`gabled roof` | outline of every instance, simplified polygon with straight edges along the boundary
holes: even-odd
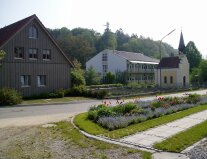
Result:
[[[15,35],[15,33],[16,33],[33,19],[34,19],[35,15],[31,15],[33,16],[30,16],[17,22],[16,22],[5,27],[0,29],[0,47],[6,43],[9,39]]]
[[[124,58],[131,62],[135,62],[136,64],[136,60],[138,62],[148,62],[157,63],[158,65],[159,61],[158,59],[157,61],[157,59],[146,56],[141,53],[128,52],[124,51],[110,50],[111,51],[115,54],[122,57],[123,58]]]
[[[11,39],[19,32],[28,24],[35,19],[46,33],[49,38],[50,38],[53,43],[63,55],[70,64],[72,67],[73,65],[69,58],[65,55],[61,48],[60,48],[55,40],[50,34],[38,18],[35,14],[19,21],[9,25],[5,27],[0,29],[0,47],[2,47],[4,45]]]
[[[158,68],[179,68],[179,65],[180,61],[179,57],[175,56],[176,57],[168,57],[162,58],[158,66]]]

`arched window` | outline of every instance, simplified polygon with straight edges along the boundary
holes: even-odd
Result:
[[[164,76],[164,82],[166,85],[167,81],[167,76]]]
[[[29,38],[38,38],[38,32],[37,28],[33,25],[31,27],[30,25],[29,32]]]
[[[173,84],[173,76],[171,76],[170,79],[170,83]]]

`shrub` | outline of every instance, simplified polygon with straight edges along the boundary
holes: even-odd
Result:
[[[22,100],[22,97],[16,90],[8,88],[2,88],[4,89],[0,89],[0,105],[11,105],[20,104]]]
[[[151,108],[153,109],[157,108],[162,107],[163,103],[162,101],[155,101],[151,103]]]
[[[82,96],[86,95],[87,91],[85,86],[84,85],[81,85],[77,86],[73,86],[70,91],[70,95],[73,96]]]
[[[88,119],[90,119],[96,121],[101,117],[105,117],[114,116],[117,114],[114,112],[113,112],[112,108],[105,106],[107,105],[101,104],[97,106],[98,107],[94,106],[90,107],[89,111],[88,112]]]
[[[107,97],[109,93],[107,90],[99,90],[95,91],[89,90],[86,92],[86,96],[100,99],[103,99]]]
[[[138,108],[136,104],[132,103],[127,103],[125,104],[116,106],[112,108],[114,112],[115,112],[121,115],[124,115],[128,113],[131,113],[131,111],[136,109],[137,108]]]
[[[111,108],[104,106],[106,107],[103,107],[99,108],[97,112],[97,116],[98,118],[103,117],[115,116],[116,114],[117,113],[113,112]]]
[[[92,110],[88,112],[88,119],[95,121],[96,121],[98,117],[98,113],[97,110]]]
[[[98,91],[97,94],[96,98],[101,99],[102,99],[106,98],[108,94],[109,94],[107,90],[100,90],[102,91]]]
[[[55,91],[55,95],[56,93],[58,98],[63,98],[65,96],[66,90],[62,89],[59,89]]]
[[[200,95],[196,94],[189,94],[187,98],[186,97],[186,102],[190,104],[195,104],[199,102],[201,100]]]
[[[66,90],[62,89],[60,89],[53,92],[45,93],[43,93],[34,95],[26,97],[23,98],[28,100],[32,99],[40,99],[55,98],[63,98],[65,96],[66,92]]]

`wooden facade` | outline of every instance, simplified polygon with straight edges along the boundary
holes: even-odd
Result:
[[[70,61],[58,46],[46,29],[35,15],[33,15],[24,26],[23,26],[3,44],[0,48],[6,52],[6,56],[2,61],[2,66],[0,69],[0,88],[6,87],[9,88],[13,88],[21,92],[23,96],[29,96],[42,93],[49,92],[62,88],[66,89],[71,87],[70,71],[73,64]],[[36,38],[29,37],[29,30],[31,27],[35,27],[37,36]],[[18,52],[15,50],[20,48],[23,50],[22,57],[16,57],[15,53]],[[44,85],[38,85],[38,76],[44,76]],[[23,84],[25,79],[20,79],[25,76],[30,77],[27,80],[28,84]],[[36,50],[34,58],[30,53],[31,49]],[[48,51],[48,55],[44,53],[45,50]]]

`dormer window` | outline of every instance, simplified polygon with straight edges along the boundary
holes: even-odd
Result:
[[[31,27],[30,25],[29,32],[29,38],[36,38],[34,39],[38,38],[38,33],[37,29],[33,24]]]

